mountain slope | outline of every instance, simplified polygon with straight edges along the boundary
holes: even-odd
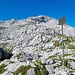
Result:
[[[30,75],[28,74],[36,75],[36,71],[35,70],[35,74],[32,74],[30,70],[32,70],[34,73],[35,68],[33,68],[39,66],[40,68],[39,72],[40,72],[41,68],[41,65],[46,71],[47,73],[47,70],[49,74],[55,73],[62,69],[62,46],[61,41],[62,43],[61,32],[61,25],[57,25],[59,24],[59,21],[51,17],[41,15],[41,16],[34,17],[30,17],[26,19],[20,20],[13,19],[11,20],[5,21],[1,21],[0,24],[0,48],[2,48],[8,52],[9,55],[9,53],[14,54],[8,60],[6,59],[0,63],[1,65],[3,64],[5,65],[5,69],[8,69],[1,75],[13,75],[14,72],[15,74],[16,75],[17,75],[16,72],[17,71],[19,67],[23,65],[29,67],[26,65],[31,65],[28,72],[28,68],[27,70],[27,74]],[[68,73],[73,72],[74,74],[75,66],[75,48],[75,29],[70,26],[69,26],[66,24],[64,24],[64,42],[65,58],[65,68],[67,72]],[[34,63],[38,63],[40,65],[38,65]],[[31,67],[34,69],[33,71],[31,68]],[[20,73],[19,71],[18,75]],[[45,65],[45,69],[44,67]],[[41,74],[37,74],[39,75]]]

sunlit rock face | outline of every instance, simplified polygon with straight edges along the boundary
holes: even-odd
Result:
[[[56,19],[51,17],[40,15],[42,16],[30,17],[26,19],[18,20],[14,19],[5,21],[0,21],[0,67],[2,66],[3,68],[1,70],[0,75],[21,75],[22,72],[24,72],[24,74],[31,75],[36,75],[37,73],[35,72],[38,72],[38,75],[54,75],[62,73],[62,43],[62,34],[61,36],[62,31],[61,29],[61,25],[57,25],[59,24],[59,21]],[[64,46],[65,64],[65,68],[66,72],[64,72],[64,75],[66,74],[70,74],[70,72],[75,73],[75,40],[75,28],[72,27],[66,24],[63,25],[64,37]],[[22,69],[24,70],[19,70]],[[11,58],[10,56],[11,54]]]

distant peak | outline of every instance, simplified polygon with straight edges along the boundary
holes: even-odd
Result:
[[[16,21],[16,19],[14,18],[12,19],[10,20],[12,21]]]
[[[44,22],[45,23],[53,19],[54,18],[42,15],[38,15],[40,16],[32,17],[30,17],[26,20],[37,22],[35,23],[40,23]]]

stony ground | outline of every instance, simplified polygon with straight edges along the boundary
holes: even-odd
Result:
[[[39,16],[35,17],[31,17],[27,19],[22,20],[18,20],[12,19],[13,20],[4,21],[0,22],[0,75],[75,75],[75,33],[75,29],[71,27],[66,24],[64,24],[64,41],[63,39],[64,45],[64,61],[65,71],[63,71],[62,64],[62,42],[61,29],[61,25],[58,25],[59,21],[55,19],[47,16]]]

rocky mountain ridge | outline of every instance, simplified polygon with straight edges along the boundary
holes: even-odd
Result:
[[[8,59],[2,60],[0,64],[1,66],[2,64],[3,68],[1,71],[1,75],[51,75],[55,74],[54,75],[61,70],[62,70],[62,46],[61,41],[62,43],[61,32],[61,25],[59,25],[59,21],[51,17],[41,15],[41,16],[34,17],[30,17],[26,19],[20,20],[13,19],[11,20],[5,21],[1,21],[0,24],[0,48],[4,48],[3,49],[8,52],[6,53],[13,55]],[[75,55],[75,29],[73,27],[69,26],[66,24],[64,24],[64,41],[65,59],[65,68],[66,72],[70,75],[74,73],[75,74],[75,57],[74,59]],[[20,72],[20,66],[22,70],[22,68],[27,68],[22,72]],[[0,58],[3,59],[2,55],[0,53]]]

